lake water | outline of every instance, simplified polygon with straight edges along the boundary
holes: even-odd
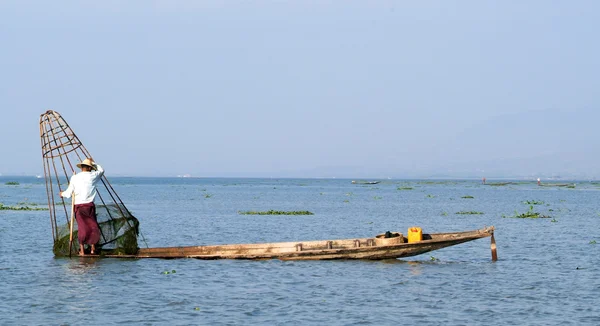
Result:
[[[247,324],[270,325],[391,325],[396,324],[455,325],[600,325],[600,264],[599,206],[600,184],[578,181],[575,188],[539,187],[534,181],[500,186],[482,185],[480,181],[383,180],[375,185],[352,184],[350,180],[326,179],[109,178],[113,187],[141,224],[141,247],[292,241],[368,237],[388,231],[407,233],[408,226],[421,226],[426,233],[469,230],[495,225],[499,260],[492,263],[489,237],[402,260],[370,261],[255,261],[178,259],[174,260],[144,259],[139,260],[54,258],[48,211],[22,211],[0,210],[0,324],[59,325],[163,324],[168,325],[232,325]],[[43,179],[2,176],[0,180],[0,203],[9,206],[22,202],[47,205]],[[240,215],[238,211],[269,210],[308,210],[315,214],[307,216],[276,216]],[[551,217],[534,219],[510,218],[531,209],[527,201],[536,201],[533,210]],[[455,214],[462,211],[484,214]],[[6,185],[14,180],[20,185]]]

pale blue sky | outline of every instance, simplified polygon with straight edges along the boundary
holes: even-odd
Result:
[[[0,91],[1,129],[0,174],[40,174],[42,170],[38,125],[39,115],[50,108],[61,113],[109,175],[170,176],[187,173],[197,176],[380,177],[512,175],[565,174],[600,177],[598,136],[600,73],[600,1],[117,1],[0,1]]]

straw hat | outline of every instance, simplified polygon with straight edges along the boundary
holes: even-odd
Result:
[[[84,159],[86,160],[81,161],[83,162],[77,164],[77,167],[81,169],[83,165],[91,167],[93,170],[97,170],[96,169],[92,161],[88,158]]]

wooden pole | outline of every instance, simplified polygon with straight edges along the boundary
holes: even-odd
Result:
[[[497,261],[498,257],[497,256],[497,251],[495,239],[493,234],[492,233],[491,240],[491,247],[492,261]]]
[[[70,229],[69,248],[69,257],[71,257],[72,246],[73,240],[73,235],[74,215],[75,197],[75,193],[73,191],[71,198],[72,198],[71,203],[72,203],[71,208],[71,212]]]

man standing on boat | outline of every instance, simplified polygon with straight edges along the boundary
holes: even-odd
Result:
[[[91,246],[91,255],[96,254],[96,245],[100,239],[100,231],[96,216],[96,211],[94,202],[97,192],[96,185],[103,175],[104,171],[102,167],[94,162],[92,158],[87,158],[77,165],[82,171],[72,176],[68,187],[64,192],[60,192],[60,196],[68,198],[74,193],[74,210],[78,228],[79,255],[84,255],[84,245],[87,244]]]

